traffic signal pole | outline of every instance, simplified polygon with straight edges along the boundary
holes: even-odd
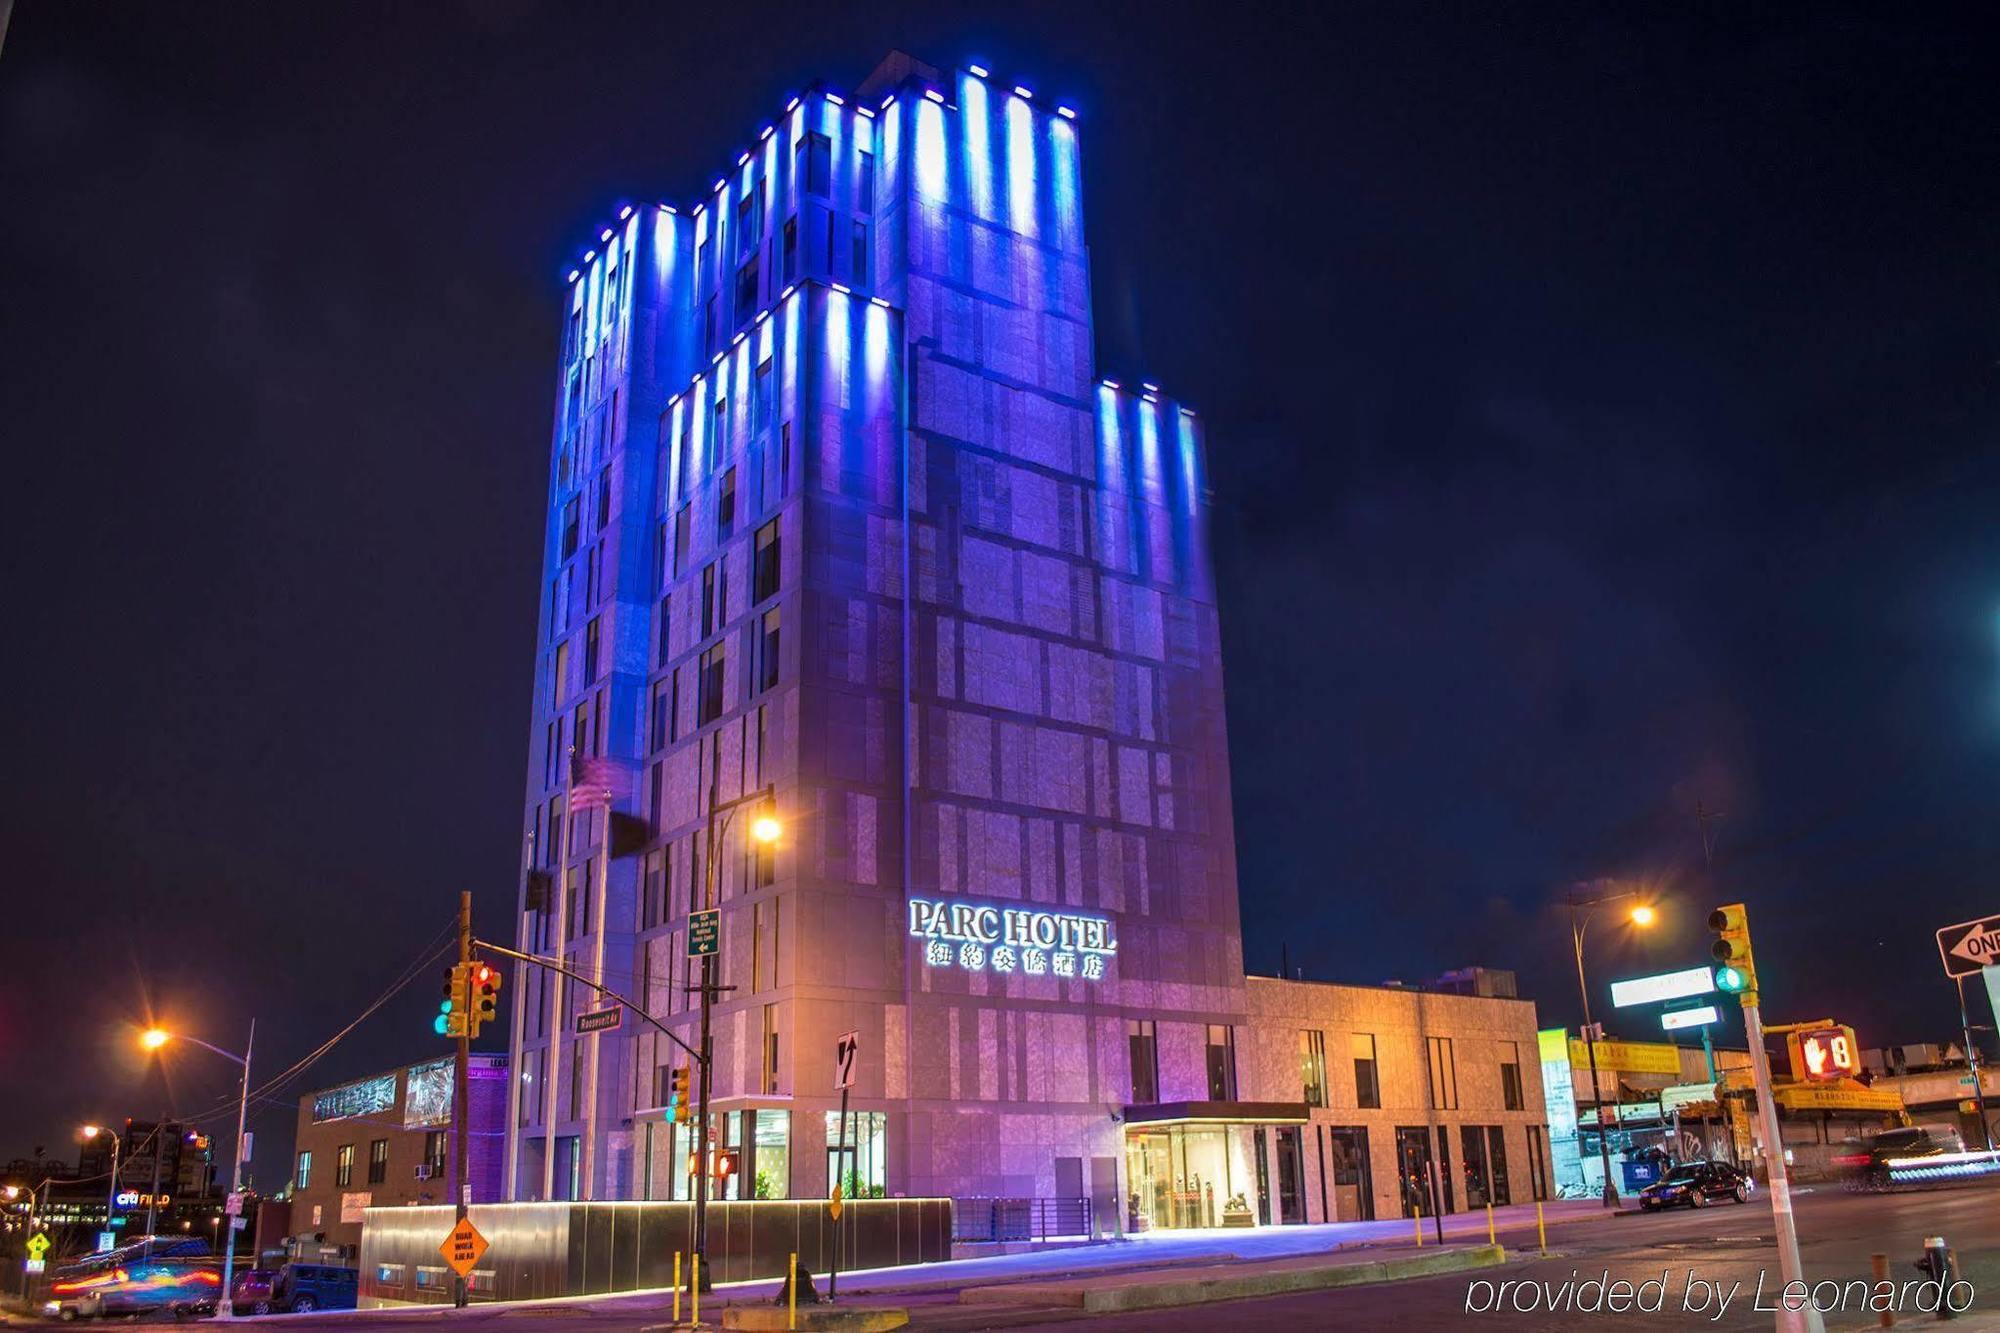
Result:
[[[455,1057],[453,1100],[455,1221],[461,1224],[467,1220],[470,1191],[468,1169],[468,1099],[471,1012],[470,1008],[460,1024]],[[458,958],[461,968],[470,968],[472,944],[471,910],[472,898],[470,891],[462,891],[459,913]],[[454,1307],[463,1308],[468,1304],[468,1281],[464,1275],[454,1275]]]
[[[1972,1079],[1974,1099],[1981,1124],[1981,1136],[1985,1150],[1992,1151],[1994,1147],[1993,1135],[1983,1092],[1983,1080],[1980,1069],[1978,1048],[1974,1041],[1965,1000],[1964,975],[1955,978],[1968,1071]]]
[[[1758,1105],[1777,1240],[1781,1276],[1786,1286],[1794,1282],[1805,1285],[1777,1108],[1775,1101],[1757,994],[1754,990],[1741,994],[1744,1023]],[[1776,1327],[1789,1333],[1823,1333],[1823,1323],[1817,1308],[1808,1300],[1803,1311],[1788,1310],[1780,1299]]]

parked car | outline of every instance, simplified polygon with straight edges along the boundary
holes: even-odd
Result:
[[[315,1263],[292,1262],[285,1265],[278,1271],[270,1297],[271,1309],[289,1312],[355,1308],[358,1300],[358,1269]]]
[[[274,1268],[251,1268],[237,1274],[231,1296],[232,1304],[237,1311],[262,1315],[271,1313],[274,1308],[272,1301],[275,1283],[279,1270]]]
[[[1672,1206],[1702,1207],[1715,1199],[1729,1199],[1742,1204],[1754,1187],[1746,1176],[1735,1168],[1720,1162],[1697,1161],[1675,1165],[1660,1180],[1640,1191],[1639,1200],[1642,1210],[1653,1211]]]

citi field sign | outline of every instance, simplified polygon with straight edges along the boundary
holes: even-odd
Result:
[[[1099,981],[1104,978],[1107,959],[1115,957],[1118,947],[1108,918],[1035,908],[1000,907],[963,901],[910,899],[908,935],[924,941],[925,966]]]

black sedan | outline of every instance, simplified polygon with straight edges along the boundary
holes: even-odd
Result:
[[[1699,1209],[1714,1200],[1728,1199],[1738,1203],[1745,1202],[1753,1186],[1745,1175],[1727,1164],[1711,1162],[1689,1162],[1674,1166],[1658,1181],[1642,1190],[1638,1196],[1641,1209],[1651,1211],[1682,1205]]]

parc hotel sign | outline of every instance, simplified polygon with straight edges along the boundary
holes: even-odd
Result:
[[[925,966],[1099,981],[1104,978],[1107,960],[1115,956],[1118,948],[1110,920],[1100,917],[1036,908],[994,906],[960,901],[910,899],[908,935],[924,941]]]

